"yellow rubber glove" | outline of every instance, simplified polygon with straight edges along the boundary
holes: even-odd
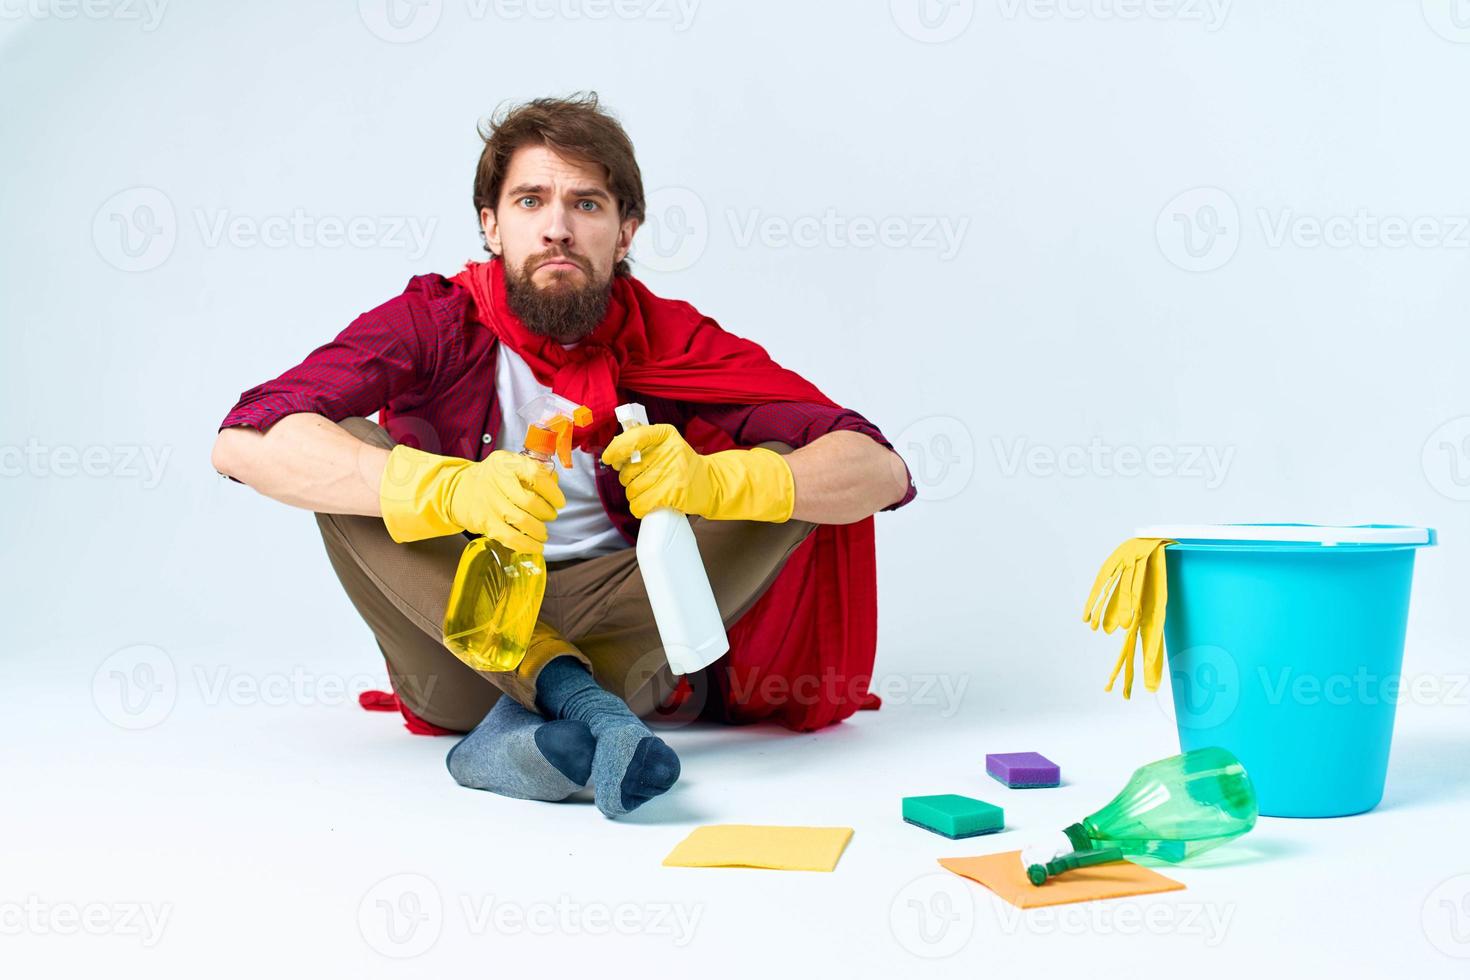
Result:
[[[438,455],[401,445],[392,449],[380,483],[379,496],[384,523],[395,542],[404,543],[465,531],[489,536],[517,553],[541,554],[547,537],[545,522],[553,520],[566,502],[555,473],[525,455],[499,449],[480,462]]]
[[[1145,687],[1150,691],[1156,691],[1161,681],[1163,664],[1163,634],[1167,596],[1166,546],[1175,542],[1169,539],[1133,538],[1120,545],[1101,567],[1090,592],[1082,618],[1095,630],[1100,626],[1109,634],[1120,628],[1126,629],[1121,653],[1104,690],[1111,691],[1120,670],[1124,673],[1124,698],[1130,698],[1134,674],[1134,653],[1142,637]]]
[[[620,482],[627,490],[631,512],[640,519],[656,508],[665,507],[715,520],[753,520],[780,523],[789,520],[795,504],[794,480],[789,466],[780,454],[762,448],[738,449],[703,455],[694,450],[672,424],[639,425],[616,436],[604,451],[602,461],[618,470]],[[639,455],[638,463],[631,461],[635,453]]]

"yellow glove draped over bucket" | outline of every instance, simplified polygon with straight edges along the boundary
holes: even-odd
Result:
[[[1094,631],[1101,625],[1105,633],[1111,634],[1120,627],[1126,629],[1122,650],[1105,688],[1110,692],[1121,669],[1124,675],[1123,697],[1130,698],[1134,674],[1134,650],[1141,640],[1143,649],[1144,681],[1148,692],[1156,691],[1161,680],[1163,665],[1163,634],[1167,596],[1165,549],[1174,540],[1159,538],[1132,538],[1120,545],[1101,566],[1093,585],[1082,617]]]

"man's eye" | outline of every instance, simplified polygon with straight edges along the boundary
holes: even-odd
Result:
[[[596,211],[599,206],[596,201],[588,200],[583,200],[578,202],[578,207],[582,208],[585,211]]]
[[[532,196],[524,196],[519,201],[520,204],[525,207],[530,207],[535,205],[536,198]]]

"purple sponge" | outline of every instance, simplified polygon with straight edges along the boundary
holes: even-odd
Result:
[[[1060,771],[1058,766],[1038,753],[1032,752],[992,754],[986,755],[986,767],[989,774],[1010,788],[1034,788],[1055,787],[1060,784]]]

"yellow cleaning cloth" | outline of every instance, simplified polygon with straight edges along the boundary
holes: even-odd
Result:
[[[748,825],[713,825],[696,828],[662,862],[663,866],[700,867],[748,867],[787,870],[832,871],[853,833],[852,828]]]
[[[1104,632],[1110,634],[1121,627],[1126,631],[1120,655],[1104,690],[1111,691],[1120,670],[1124,673],[1123,696],[1130,699],[1134,675],[1134,654],[1140,640],[1143,648],[1144,680],[1148,691],[1156,691],[1161,680],[1163,663],[1163,634],[1167,597],[1166,546],[1177,542],[1159,538],[1132,538],[1120,545],[1101,567],[1090,592],[1083,616],[1095,632],[1101,624]]]
[[[1004,900],[1019,908],[1028,908],[1155,893],[1185,889],[1184,884],[1125,860],[1073,870],[1050,879],[1040,886],[1032,885],[1022,868],[1019,850],[996,854],[971,857],[941,858],[938,862],[948,870],[982,884]]]

